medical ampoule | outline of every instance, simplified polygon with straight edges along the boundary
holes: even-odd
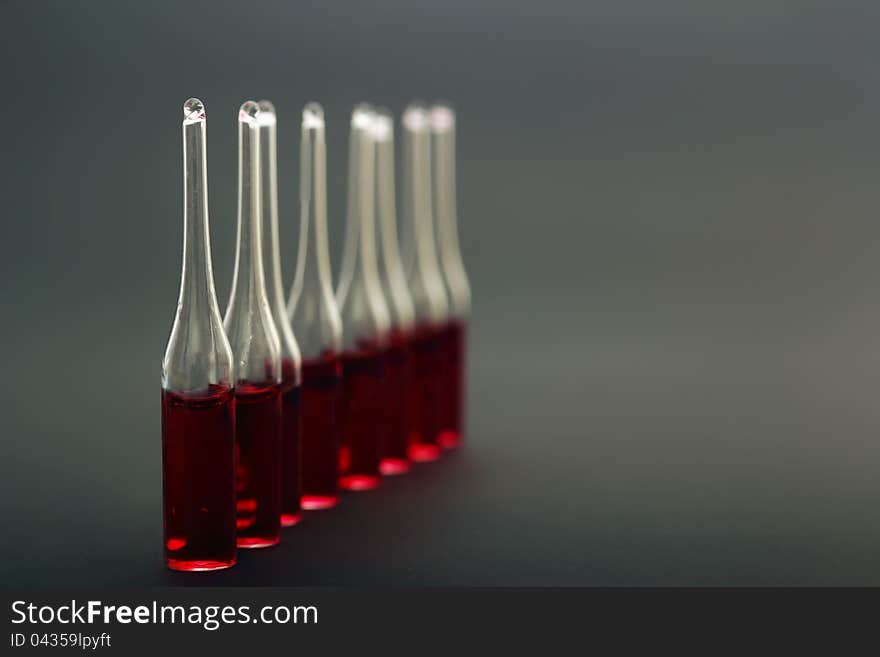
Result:
[[[181,283],[177,309],[162,365],[163,495],[165,558],[168,568],[187,571],[217,570],[235,565],[236,557],[233,357],[221,320],[214,286],[208,221],[206,141],[206,118],[203,104],[195,98],[186,101],[183,108],[184,210],[184,239]]]
[[[442,103],[433,105],[431,112],[434,205],[435,209],[441,268],[449,298],[448,320],[444,332],[444,344],[447,382],[444,387],[440,442],[444,448],[453,448],[458,446],[464,435],[464,412],[466,373],[466,333],[471,301],[470,286],[461,255],[458,241],[455,153],[455,112],[450,106]]]
[[[380,463],[381,449],[387,427],[388,410],[385,405],[385,364],[389,325],[388,311],[378,273],[375,245],[374,196],[375,153],[372,132],[373,111],[365,105],[358,105],[352,114],[349,147],[349,170],[345,243],[337,297],[342,320],[343,337],[343,417],[340,450],[340,487],[347,490],[367,490],[377,487],[381,481]]]
[[[260,132],[262,235],[263,239],[266,288],[270,307],[280,342],[282,382],[282,408],[281,523],[283,527],[297,524],[301,518],[301,469],[300,452],[301,418],[300,396],[301,364],[300,352],[287,315],[282,280],[278,216],[277,170],[277,116],[272,102],[264,100],[259,103],[258,121]]]
[[[439,440],[443,407],[443,388],[446,379],[443,345],[448,306],[444,283],[437,258],[432,200],[430,119],[427,109],[418,103],[408,106],[403,116],[404,140],[404,196],[405,228],[404,237],[407,242],[407,277],[414,307],[415,325],[410,338],[413,360],[409,410],[411,419],[409,454],[412,461],[429,461],[437,459],[440,454]]]
[[[309,103],[303,111],[300,157],[300,236],[295,278],[287,307],[289,319],[297,336],[303,359],[301,393],[302,425],[301,455],[302,473],[302,507],[307,510],[325,509],[335,506],[339,500],[338,477],[338,458],[342,369],[339,355],[341,347],[341,320],[332,287],[327,231],[325,126],[322,108],[316,103]]]
[[[281,367],[280,344],[269,304],[264,280],[261,201],[259,108],[256,102],[247,101],[240,108],[238,120],[239,153],[237,247],[232,286],[224,323],[235,360],[236,376],[236,495],[238,546],[245,548],[269,547],[280,541],[281,503]]]
[[[385,366],[385,404],[388,416],[381,452],[380,468],[383,475],[401,474],[409,471],[408,441],[410,429],[410,416],[407,403],[411,361],[410,335],[414,325],[414,312],[399,249],[396,204],[393,118],[388,110],[377,108],[372,124],[376,155],[376,212],[379,225],[379,273],[388,307],[391,325]]]

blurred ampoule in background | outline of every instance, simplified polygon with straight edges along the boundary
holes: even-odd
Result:
[[[379,274],[389,311],[390,327],[385,376],[385,403],[388,415],[388,421],[381,450],[380,468],[384,475],[402,474],[411,470],[408,451],[411,415],[408,402],[408,389],[410,384],[412,352],[410,338],[414,325],[414,311],[400,252],[396,201],[394,121],[390,111],[380,108],[375,111],[371,133],[375,142],[376,180],[376,216],[379,226]]]
[[[372,128],[375,112],[368,106],[362,103],[353,110],[350,127],[347,206],[344,250],[337,297],[343,324],[343,416],[340,453],[340,487],[349,490],[369,490],[381,484],[380,462],[381,450],[389,424],[389,410],[386,405],[386,365],[390,323],[389,314],[379,275],[376,248],[375,205],[375,144]]]
[[[414,327],[409,336],[413,357],[408,411],[410,418],[409,453],[411,460],[419,462],[436,460],[441,455],[440,440],[444,410],[444,388],[447,380],[444,341],[448,317],[448,304],[446,287],[439,264],[435,238],[434,213],[432,204],[431,143],[430,113],[422,103],[412,103],[405,111],[402,118],[403,134],[403,155],[404,263],[414,310]]]
[[[279,338],[272,315],[265,285],[263,255],[259,106],[255,101],[246,101],[238,112],[238,142],[239,150],[237,244],[232,286],[224,321],[235,364],[236,472],[237,545],[242,548],[261,548],[277,544],[280,539],[281,505],[281,352]]]
[[[446,382],[443,389],[443,407],[441,413],[439,443],[446,448],[453,448],[459,445],[464,436],[466,388],[466,348],[467,324],[471,307],[471,289],[459,247],[456,184],[456,115],[451,106],[444,102],[433,105],[431,112],[433,195],[440,263],[449,299],[448,319],[443,332]]]
[[[259,102],[260,165],[263,259],[267,295],[273,321],[280,341],[282,414],[281,431],[282,450],[281,479],[281,526],[292,526],[301,520],[300,446],[301,427],[300,404],[301,355],[286,312],[281,269],[278,206],[277,157],[277,116],[274,105],[270,101],[264,100]]]
[[[301,397],[301,435],[302,506],[306,511],[334,507],[339,501],[338,476],[338,457],[342,371],[340,356],[342,333],[340,314],[333,291],[328,247],[327,218],[326,149],[324,113],[320,104],[310,103],[303,109],[300,151],[300,232],[295,276],[287,307],[288,317],[296,335],[302,356]]]

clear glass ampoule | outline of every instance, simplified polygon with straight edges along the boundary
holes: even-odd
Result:
[[[297,524],[301,518],[301,466],[300,457],[301,411],[300,403],[301,355],[287,315],[282,279],[278,211],[277,170],[277,116],[273,105],[270,101],[264,100],[259,103],[258,121],[260,132],[262,230],[267,296],[280,342],[282,381],[282,464],[281,488],[282,492],[281,521],[282,526],[291,526]]]
[[[221,321],[214,285],[209,233],[206,146],[206,117],[203,103],[193,97],[183,105],[184,215],[184,238],[181,283],[176,313],[162,365],[163,496],[165,559],[167,566],[175,570],[200,571],[227,568],[236,563],[236,545],[233,356]]]
[[[433,106],[431,112],[431,122],[433,162],[433,186],[440,262],[449,298],[449,318],[445,330],[444,341],[447,381],[444,387],[444,407],[441,419],[440,444],[446,448],[453,448],[459,445],[464,435],[464,414],[466,390],[466,342],[467,326],[471,305],[471,289],[460,251],[458,236],[455,156],[456,117],[453,109],[448,104],[438,103]]]
[[[396,203],[393,117],[388,110],[381,108],[375,111],[372,126],[376,155],[376,213],[379,226],[379,272],[391,322],[385,372],[388,415],[388,423],[381,451],[380,469],[383,475],[394,475],[408,472],[410,468],[408,452],[410,425],[408,396],[411,362],[410,336],[414,325],[414,310],[399,249]]]
[[[302,475],[302,507],[307,510],[325,509],[335,506],[339,502],[338,469],[342,369],[340,357],[342,337],[341,319],[332,288],[327,231],[325,128],[323,110],[317,103],[310,103],[303,110],[300,152],[300,236],[295,278],[287,307],[289,319],[297,336],[303,359],[301,393],[302,427],[301,453]]]
[[[381,484],[380,458],[389,412],[385,387],[385,364],[389,333],[389,316],[378,271],[375,241],[375,151],[372,129],[373,111],[368,106],[360,105],[355,108],[351,118],[349,149],[349,172],[346,225],[346,240],[337,296],[343,328],[343,418],[340,451],[340,487],[347,490],[368,490]]]
[[[445,286],[437,256],[432,198],[430,115],[422,104],[412,104],[405,111],[402,119],[404,138],[404,186],[405,236],[409,258],[407,276],[414,309],[415,323],[410,340],[413,356],[411,391],[409,408],[411,419],[409,455],[412,461],[432,461],[440,456],[439,442],[444,405],[443,394],[446,381],[444,345],[444,331],[448,317],[448,306]]]
[[[279,338],[272,315],[266,290],[263,264],[259,108],[257,102],[247,101],[240,108],[238,120],[239,150],[237,248],[231,293],[223,323],[235,358],[236,376],[235,392],[236,406],[236,494],[238,546],[245,548],[269,547],[280,541],[281,503],[281,355]]]

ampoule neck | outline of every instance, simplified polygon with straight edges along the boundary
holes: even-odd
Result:
[[[214,284],[209,229],[206,144],[206,119],[204,105],[197,99],[193,98],[184,103],[182,128],[184,188],[184,225],[181,282],[175,317],[163,361],[163,388],[180,392],[204,391],[212,386],[231,386],[233,373],[232,355],[220,316]]]
[[[407,213],[408,265],[408,276],[418,322],[444,322],[448,315],[448,301],[437,255],[432,197],[431,146],[429,122],[427,110],[419,105],[408,107],[403,116],[404,136],[405,205]]]
[[[386,110],[380,110],[375,118],[373,129],[376,146],[376,212],[379,228],[380,276],[389,306],[392,328],[404,332],[411,330],[414,320],[414,311],[401,257],[398,236],[395,178],[394,143],[394,126],[391,114]]]
[[[260,140],[257,120],[258,108],[256,103],[249,101],[242,105],[239,115],[239,155],[237,245],[232,287],[224,322],[238,366],[238,380],[243,381],[280,383],[280,342],[271,312],[265,285],[262,238],[262,208],[260,172]]]
[[[268,300],[280,343],[283,376],[286,382],[291,381],[298,384],[300,378],[301,355],[287,315],[282,279],[280,249],[277,172],[277,116],[273,104],[269,101],[260,101],[258,119],[260,138],[260,169],[263,257],[266,289]]]
[[[469,282],[461,254],[458,233],[457,195],[456,184],[456,116],[451,107],[442,103],[434,106],[431,111],[431,122],[433,165],[433,196],[435,203],[440,264],[446,282],[450,300],[450,315],[460,319],[466,318],[470,311],[471,295]]]
[[[207,183],[206,122],[203,105],[197,105],[191,100],[187,103],[193,105],[186,116],[188,106],[184,107],[185,117],[182,127],[184,156],[184,241],[180,299],[180,305],[189,300],[195,301],[202,298],[217,307],[210,247]]]
[[[300,151],[300,233],[296,272],[287,307],[288,317],[292,322],[304,360],[340,351],[342,332],[341,321],[332,286],[327,229],[326,180],[326,151],[323,110],[317,103],[310,103],[303,111]]]
[[[371,129],[374,116],[372,108],[363,105],[356,107],[352,115],[349,154],[349,177],[344,257],[337,297],[342,313],[344,342],[349,346],[369,343],[380,347],[386,340],[390,322],[387,307],[379,278],[375,240],[375,145]]]
[[[300,199],[301,221],[300,248],[294,287],[309,285],[332,292],[332,278],[330,266],[327,226],[326,191],[326,147],[322,111],[319,117],[311,115],[316,110],[307,108],[304,112],[300,160]]]

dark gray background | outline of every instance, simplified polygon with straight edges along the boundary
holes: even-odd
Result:
[[[4,584],[531,584],[878,584],[880,551],[880,351],[880,224],[877,204],[880,5],[874,2],[464,2],[7,2],[0,2],[2,241],[2,517],[0,579]],[[449,98],[459,107],[460,231],[475,298],[471,335],[469,436],[466,450],[323,514],[310,515],[276,550],[244,554],[236,570],[201,577],[164,572],[161,560],[159,371],[178,292],[181,240],[181,103],[195,94],[207,103],[213,252],[219,299],[225,307],[232,269],[235,207],[235,116],[243,99],[270,97],[278,106],[285,279],[292,280],[297,217],[297,158],[299,109],[310,99],[324,103],[328,120],[331,230],[334,258],[340,247],[348,112],[356,101],[371,100],[399,111],[411,98]]]

